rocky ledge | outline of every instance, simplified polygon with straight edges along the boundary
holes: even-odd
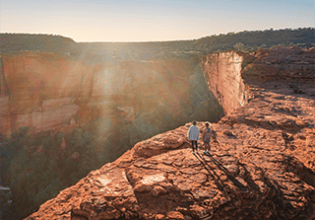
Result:
[[[191,123],[138,143],[114,162],[104,165],[101,169],[91,172],[75,185],[64,190],[56,197],[41,205],[39,211],[25,219],[74,219],[78,220],[133,219],[294,219],[315,219],[315,109],[314,67],[308,63],[299,62],[299,57],[315,57],[314,50],[305,51],[292,49],[261,51],[255,54],[255,60],[243,70],[244,83],[250,88],[251,99],[247,105],[236,109],[227,115],[218,123],[212,125],[213,129],[210,154],[205,155],[200,149],[198,154],[193,155],[186,134]],[[204,122],[198,122],[199,129],[204,126]],[[203,143],[199,142],[199,146],[203,150]],[[277,56],[280,52],[286,56]],[[297,67],[304,71],[298,72]],[[263,68],[267,73],[258,69]]]

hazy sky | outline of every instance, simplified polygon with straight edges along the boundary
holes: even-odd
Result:
[[[109,1],[104,0],[0,0],[0,33],[36,33],[60,35],[72,38],[75,42],[136,41],[158,41],[173,40],[196,39],[215,34],[255,30],[276,29],[314,27],[315,14],[314,7],[314,0],[193,0],[136,0],[132,1],[116,0]]]

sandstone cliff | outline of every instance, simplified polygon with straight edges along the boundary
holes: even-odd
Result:
[[[218,99],[223,107],[226,114],[231,112],[241,106],[245,106],[248,102],[250,94],[245,85],[241,74],[242,66],[243,62],[253,61],[251,60],[255,59],[247,54],[241,53],[236,53],[233,51],[229,52],[223,53],[216,53],[206,56],[203,67],[203,71],[206,75],[206,79],[209,89],[213,92],[214,96]]]
[[[57,54],[47,53],[25,52],[23,53],[2,55],[3,63],[3,80],[5,80],[9,93],[1,97],[1,123],[0,132],[4,134],[10,134],[22,126],[26,126],[36,132],[49,130],[69,124],[71,117],[75,115],[80,107],[73,102],[75,97],[85,94],[89,94],[90,86],[94,68],[83,63],[69,61],[63,56]],[[87,86],[82,85],[82,81],[86,82]]]
[[[212,123],[213,133],[210,154],[205,155],[201,152],[195,156],[191,152],[190,145],[186,137],[190,123],[138,143],[114,162],[106,164],[100,169],[91,172],[76,184],[60,192],[58,196],[42,204],[39,210],[25,219],[197,219],[313,219],[315,215],[315,163],[315,141],[314,114],[315,106],[314,93],[314,49],[304,50],[296,48],[276,48],[271,50],[259,50],[254,55],[256,60],[252,59],[244,69],[240,68],[243,57],[233,52],[209,55],[203,67],[211,89],[228,114],[217,123]],[[197,122],[200,128],[204,126],[204,122]],[[221,61],[227,65],[220,66]]]
[[[117,118],[125,117],[127,121],[141,120],[154,130],[154,120],[150,124],[150,119],[143,115],[155,112],[163,111],[175,120],[179,121],[195,112],[191,104],[191,87],[199,86],[199,91],[204,86],[199,83],[205,80],[199,77],[196,81],[198,74],[185,60],[176,59],[145,62],[130,61],[112,62],[106,60],[93,65],[87,63],[82,60],[72,60],[68,57],[63,55],[43,52],[21,52],[17,53],[2,54],[0,105],[1,109],[0,115],[1,119],[0,130],[1,134],[10,134],[22,126],[28,126],[32,132],[55,130],[75,124],[82,127],[89,121],[98,117],[110,119],[112,124],[117,124]],[[208,99],[208,94],[197,94],[201,97],[195,105]],[[197,87],[193,92],[199,92]]]

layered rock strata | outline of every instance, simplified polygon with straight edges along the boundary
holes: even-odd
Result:
[[[1,122],[0,127],[0,133],[5,134],[10,134],[22,126],[26,126],[35,132],[45,131],[54,129],[69,125],[71,118],[79,111],[79,106],[74,101],[75,98],[88,95],[90,91],[90,85],[95,68],[80,62],[76,62],[69,60],[64,56],[56,54],[40,52],[24,52],[15,54],[2,54],[3,68],[1,72],[2,80],[1,78],[2,88],[6,88],[9,92],[3,93],[0,99],[1,106],[0,117]]]
[[[72,125],[83,126],[92,120],[100,118],[109,120],[111,125],[119,124],[121,120],[129,122],[133,122],[133,126],[138,130],[151,135],[159,131],[166,117],[176,124],[194,114],[194,118],[208,113],[204,112],[195,113],[194,105],[200,105],[198,109],[212,108],[205,103],[209,100],[209,95],[198,93],[205,85],[204,80],[194,77],[190,80],[191,76],[198,76],[188,62],[178,59],[163,60],[143,62],[131,61],[113,61],[101,60],[96,64],[90,64],[82,60],[72,60],[64,55],[42,52],[30,52],[26,52],[2,54],[0,85],[0,133],[9,135],[23,126],[28,126],[31,132],[37,132],[53,130],[62,130],[69,126],[73,129]],[[191,98],[196,91],[199,98],[196,103],[192,104]],[[162,114],[162,120],[157,122],[149,115],[159,115]],[[219,108],[219,103],[212,103],[215,108]],[[211,114],[218,114],[212,118],[217,118],[220,112]],[[198,83],[198,88],[191,89]],[[99,132],[103,134],[106,129]]]
[[[38,219],[307,219],[312,220],[315,216],[315,120],[314,80],[312,76],[315,67],[303,61],[306,56],[314,60],[315,56],[314,50],[304,50],[278,48],[257,52],[255,61],[247,66],[241,73],[244,83],[250,90],[251,100],[247,105],[236,107],[218,123],[212,125],[211,154],[204,154],[200,151],[196,155],[192,154],[186,134],[191,123],[138,143],[114,162],[105,165],[100,169],[92,172],[73,186],[61,191],[59,195],[43,204],[38,211],[27,218],[27,220]],[[282,66],[280,70],[277,62],[268,61],[277,57],[279,53],[286,53],[285,57],[294,55],[294,61],[289,57],[287,62],[279,61]],[[240,102],[240,100],[231,100],[230,107]],[[199,129],[204,127],[204,122],[198,122]],[[306,70],[301,74],[292,74],[301,70]],[[258,69],[265,68],[268,72],[262,72]],[[233,97],[242,97],[238,93]],[[219,92],[225,95],[224,89]],[[227,53],[219,56],[227,57]],[[211,63],[217,65],[218,60]],[[202,149],[203,144],[198,141]]]
[[[209,89],[220,103],[222,105],[225,112],[227,114],[231,112],[237,108],[241,106],[245,106],[247,103],[250,95],[244,83],[241,75],[242,65],[247,60],[254,60],[249,56],[241,53],[237,53],[233,51],[223,53],[216,53],[206,56],[202,66]]]

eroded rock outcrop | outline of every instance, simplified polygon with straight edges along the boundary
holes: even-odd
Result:
[[[232,51],[224,53],[216,53],[206,56],[202,66],[209,89],[214,95],[223,107],[226,114],[231,112],[241,106],[245,106],[248,102],[249,97],[250,99],[250,94],[243,81],[242,74],[241,76],[242,65],[245,62],[251,61],[255,58],[248,55],[248,54]]]
[[[188,124],[138,143],[130,150],[115,161],[105,165],[100,169],[92,172],[73,186],[64,190],[55,198],[44,203],[37,212],[25,219],[38,219],[313,219],[315,215],[315,128],[314,123],[315,117],[314,82],[312,77],[286,77],[297,68],[311,70],[303,73],[311,76],[314,66],[304,63],[288,69],[286,63],[281,63],[288,72],[280,72],[275,62],[261,64],[272,58],[270,54],[277,56],[278,48],[271,50],[264,50],[264,54],[256,52],[256,59],[241,72],[244,83],[250,90],[251,100],[247,105],[236,107],[240,100],[232,100],[230,105],[225,101],[219,100],[226,106],[235,108],[218,123],[212,125],[213,129],[210,154],[205,155],[201,152],[195,156],[191,152],[190,145],[186,137],[187,130],[191,124]],[[295,52],[294,48],[289,49],[280,48],[287,54],[294,54],[303,61],[303,56],[315,58],[313,50]],[[256,68],[265,68],[275,75],[262,72]],[[237,85],[242,79],[235,77],[237,82],[230,85]],[[222,88],[220,94],[229,94],[231,90],[225,92]],[[204,122],[197,122],[200,128],[204,126]],[[297,92],[292,83],[303,92]],[[227,53],[219,56],[225,57],[231,54]],[[211,65],[218,65],[216,60]],[[234,78],[231,73],[229,79]]]

